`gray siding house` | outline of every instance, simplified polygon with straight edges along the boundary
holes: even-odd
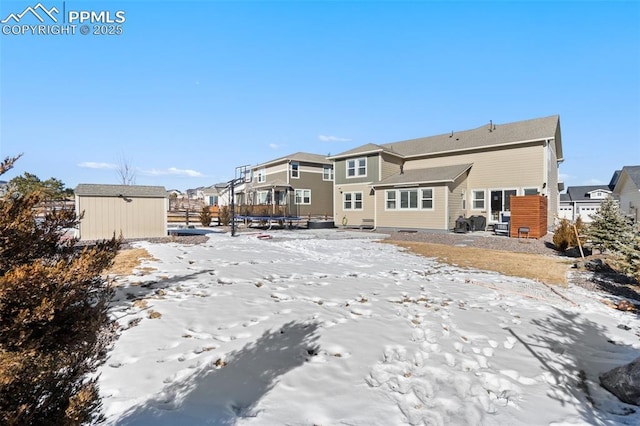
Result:
[[[161,186],[117,185],[80,184],[75,188],[76,214],[83,215],[79,225],[79,240],[99,240],[122,236],[126,239],[133,238],[142,238],[163,237],[167,235],[167,218],[168,200],[165,188]]]
[[[282,157],[251,167],[251,176],[237,191],[239,204],[253,207],[254,215],[257,211],[276,216],[331,216],[333,212],[333,163],[324,156],[310,153],[299,152]]]

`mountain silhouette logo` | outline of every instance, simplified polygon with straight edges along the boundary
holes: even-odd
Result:
[[[41,4],[43,3],[38,3],[35,7],[29,6],[25,8],[23,12],[18,14],[12,13],[5,18],[0,23],[5,24],[12,20],[16,23],[20,22],[24,16],[30,13],[43,24],[45,20],[41,14],[45,15],[53,21],[57,23],[57,19],[54,14],[58,14],[59,10],[55,6],[50,9],[48,9]]]

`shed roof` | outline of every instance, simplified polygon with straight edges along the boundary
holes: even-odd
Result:
[[[167,192],[163,186],[124,185],[92,184],[79,184],[74,191],[75,195],[80,196],[113,197],[124,196],[128,197],[149,198],[167,198]]]
[[[406,170],[402,173],[399,172],[373,185],[375,187],[415,184],[436,183],[447,183],[452,182],[472,167],[472,164],[462,164],[458,165],[446,166],[409,170]]]

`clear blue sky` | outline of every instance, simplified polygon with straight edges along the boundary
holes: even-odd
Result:
[[[41,1],[44,7],[62,10],[125,11],[122,35],[80,35],[56,35],[0,35],[0,157],[25,153],[14,169],[0,178],[4,181],[28,171],[43,179],[55,176],[71,188],[80,183],[120,183],[115,166],[123,159],[136,169],[136,183],[184,190],[232,179],[235,166],[260,163],[298,151],[335,154],[369,142],[384,143],[479,127],[489,122],[502,123],[560,114],[565,160],[560,169],[565,185],[607,184],[613,172],[623,166],[640,164],[640,2],[484,2],[397,2],[365,1],[323,2],[263,2]],[[39,1],[1,1],[0,20]],[[21,23],[39,23],[26,15]]]

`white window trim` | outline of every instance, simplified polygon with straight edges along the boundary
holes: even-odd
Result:
[[[300,163],[298,162],[291,162],[291,166],[290,175],[292,179],[299,179],[300,177]],[[297,169],[295,169],[296,176],[295,174],[294,176],[294,163],[297,167]]]
[[[323,181],[333,181],[334,179],[334,171],[333,166],[329,165],[323,165],[322,178]],[[326,178],[325,170],[329,170],[329,178]]]
[[[478,211],[486,211],[487,209],[487,190],[485,189],[473,189],[471,192],[471,202],[470,204],[471,210]],[[475,196],[477,192],[482,192],[484,195],[483,202],[484,206],[480,208],[475,207],[475,203],[476,199]]]
[[[411,211],[419,210],[420,205],[419,198],[419,193],[418,188],[402,188],[397,190],[398,192],[398,200],[397,209],[400,210],[413,210]],[[416,207],[411,207],[410,205],[411,199],[410,194],[407,200],[409,207],[402,207],[402,192],[408,192],[406,193],[416,192]]]
[[[362,191],[352,191],[350,192],[344,192],[342,195],[342,207],[343,211],[362,211],[364,208],[364,199]],[[347,195],[351,195],[351,201],[350,199],[351,207],[346,209],[345,204]],[[356,194],[360,194],[360,200],[361,208],[355,208],[356,203]]]
[[[258,183],[262,183],[266,182],[266,169],[263,168],[258,170],[256,176],[257,174],[257,181]]]
[[[431,187],[422,187],[420,188],[419,189],[419,206],[420,210],[427,211],[434,211],[435,209],[435,189]],[[431,197],[426,199],[431,199],[431,203],[432,207],[428,208],[423,207],[423,203],[422,203],[425,199],[423,196],[423,191],[426,190],[430,190],[431,192]]]
[[[294,201],[295,205],[310,205],[311,203],[311,190],[309,189],[295,189],[294,196]],[[309,200],[308,202],[304,202],[305,195],[304,197],[305,192],[308,192],[308,196]],[[298,202],[298,193],[302,191],[301,202]]]
[[[367,157],[359,157],[357,158],[347,159],[345,163],[346,167],[345,169],[346,179],[351,179],[358,178],[367,177],[367,173],[368,165]],[[354,162],[354,175],[349,177],[349,164],[350,160]],[[360,160],[364,160],[364,173],[362,174],[359,173],[360,165]]]
[[[384,205],[384,210],[389,211],[393,211],[398,210],[397,206],[398,204],[398,200],[397,196],[398,196],[397,190],[393,189],[394,190],[385,190]],[[388,197],[389,192],[390,193],[394,193],[394,197],[393,201],[394,203],[394,207],[388,207],[388,201],[390,201]]]
[[[436,204],[436,192],[434,187],[413,187],[409,188],[403,188],[389,189],[384,191],[384,210],[389,211],[434,211]],[[417,192],[417,202],[416,207],[401,207],[401,191],[413,192]],[[422,190],[432,190],[432,195],[431,199],[432,203],[432,208],[422,208]],[[393,208],[388,207],[388,200],[389,202],[388,193],[395,193],[395,207]]]

